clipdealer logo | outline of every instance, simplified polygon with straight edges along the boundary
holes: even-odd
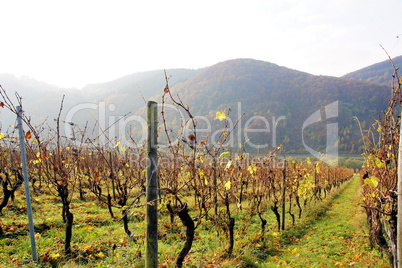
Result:
[[[335,166],[338,164],[338,148],[339,142],[338,123],[328,123],[326,131],[327,136],[326,141],[326,152],[322,153],[315,150],[309,146],[305,142],[304,135],[304,131],[306,127],[319,122],[338,117],[339,109],[338,104],[338,100],[325,106],[323,110],[323,116],[320,109],[315,112],[307,118],[302,127],[302,140],[304,148],[311,154],[320,160],[330,165]]]

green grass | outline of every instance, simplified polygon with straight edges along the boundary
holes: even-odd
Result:
[[[248,201],[243,202],[244,210],[239,210],[234,204],[231,215],[236,219],[234,253],[231,257],[224,256],[227,245],[227,238],[225,233],[211,221],[205,221],[197,228],[192,249],[185,260],[184,267],[333,267],[337,265],[341,267],[387,267],[387,261],[376,252],[369,249],[364,215],[362,210],[358,205],[358,197],[359,180],[355,178],[339,189],[334,190],[331,196],[321,202],[311,201],[305,211],[305,215],[292,227],[287,213],[286,230],[282,232],[276,231],[276,223],[272,211],[267,208],[263,216],[268,221],[266,233],[261,235],[259,216],[250,217]],[[0,218],[0,223],[6,234],[0,238],[0,267],[144,267],[145,218],[144,207],[136,208],[130,218],[129,228],[135,234],[132,240],[124,233],[122,221],[111,219],[106,207],[101,205],[89,195],[87,201],[73,200],[71,210],[74,214],[73,241],[73,258],[65,259],[63,255],[64,227],[61,217],[61,204],[55,196],[33,193],[34,217],[39,261],[35,263],[31,259],[27,223],[27,218],[24,211],[25,202],[22,191],[17,193],[15,204],[8,207]],[[159,217],[159,263],[161,267],[173,267],[174,261],[184,243],[185,230],[177,217],[173,226],[169,223],[169,215],[162,205]],[[120,211],[114,209],[115,216],[120,217]],[[190,209],[190,215],[195,217],[197,213]],[[188,197],[189,205],[194,197]]]
[[[262,267],[365,267],[389,267],[389,264],[384,256],[382,256],[375,250],[371,250],[368,241],[368,231],[366,225],[366,221],[363,209],[359,205],[359,178],[353,178],[340,192],[331,199],[327,201],[327,210],[322,216],[315,220],[302,237],[295,239],[294,243],[281,249],[276,256],[271,257]]]

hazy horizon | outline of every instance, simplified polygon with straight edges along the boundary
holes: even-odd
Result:
[[[276,1],[205,1],[200,4],[186,1],[172,1],[136,2],[123,0],[118,2],[98,1],[81,1],[57,2],[48,0],[30,1],[24,0],[19,2],[9,1],[1,2],[0,7],[3,11],[0,21],[2,28],[1,60],[0,73],[7,73],[19,76],[25,76],[64,88],[81,88],[88,84],[107,82],[134,73],[151,70],[180,68],[199,69],[230,59],[249,58],[270,62],[289,68],[317,75],[340,76],[387,59],[386,53],[380,48],[381,44],[393,58],[402,54],[401,31],[397,28],[402,2],[395,0],[378,1],[314,0],[298,1],[294,0]]]

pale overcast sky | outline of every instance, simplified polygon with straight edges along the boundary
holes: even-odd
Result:
[[[339,76],[387,59],[380,44],[394,57],[402,54],[402,0],[317,0],[205,1],[133,1],[71,0],[67,1],[17,0],[0,2],[0,72],[26,76],[63,87],[75,87],[80,88],[89,83],[106,82],[135,72],[170,68],[202,68],[228,59],[241,58],[252,58],[315,74]]]

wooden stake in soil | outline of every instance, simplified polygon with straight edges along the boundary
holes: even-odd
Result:
[[[284,160],[283,176],[282,179],[282,224],[281,229],[284,230],[285,230],[285,212],[286,206],[285,208],[286,196],[286,160]]]
[[[400,268],[402,267],[402,123],[400,123],[400,135],[399,140],[398,161],[398,171],[397,169],[398,181],[397,185],[398,197],[397,204],[398,212],[397,210],[398,215],[397,220],[397,258],[396,263],[397,261],[397,267]],[[401,111],[401,115],[402,117],[402,113]]]
[[[157,156],[157,103],[150,100],[147,104],[147,117],[148,131],[147,152],[148,156],[147,171],[147,180],[146,197],[147,201],[146,216],[147,227],[146,234],[146,260],[145,267],[150,268],[157,268],[158,264],[158,237],[157,204],[158,183],[157,170],[158,161]]]
[[[112,152],[109,153],[110,165],[111,172],[110,174],[110,178],[112,182],[112,186],[113,200],[117,200],[116,199],[115,182],[114,184],[115,177],[113,171],[113,159]]]

